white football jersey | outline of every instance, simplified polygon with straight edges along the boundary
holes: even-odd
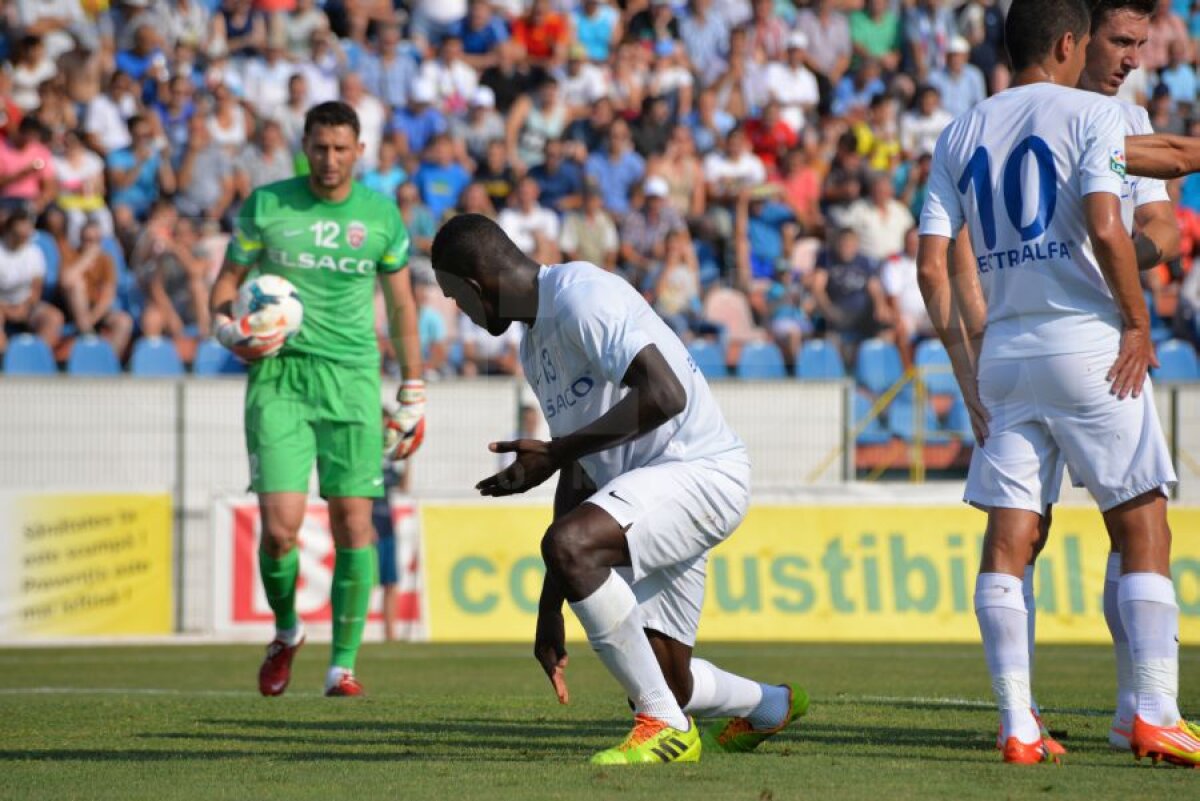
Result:
[[[538,399],[553,437],[569,435],[598,419],[620,401],[629,390],[621,382],[635,356],[650,344],[656,345],[687,392],[685,411],[646,435],[618,447],[583,457],[580,463],[598,488],[617,477],[637,468],[669,462],[730,458],[747,461],[744,445],[727,424],[707,384],[681,341],[626,280],[583,261],[540,268],[538,317],[534,325],[526,327],[520,350],[525,376]]]
[[[1121,197],[1122,218],[1128,230],[1133,231],[1134,217],[1137,208],[1155,202],[1171,202],[1164,180],[1127,175]],[[1155,133],[1146,109],[1118,98],[1116,101],[1120,107],[1125,123],[1126,136],[1147,135]]]
[[[1118,102],[1100,95],[1043,82],[1009,89],[981,103],[949,125],[938,139],[920,233],[953,238],[966,220],[989,315],[981,358],[1017,358],[1114,349],[1120,337],[1120,315],[1091,248],[1085,219],[1083,197],[1099,191],[1122,197],[1126,179],[1124,140],[1127,121]]]

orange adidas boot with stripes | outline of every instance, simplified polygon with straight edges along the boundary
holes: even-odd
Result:
[[[1130,740],[1130,746],[1137,760],[1149,755],[1156,763],[1161,760],[1176,765],[1195,768],[1200,767],[1200,725],[1181,720],[1172,726],[1157,726],[1148,723],[1139,716],[1135,715]]]

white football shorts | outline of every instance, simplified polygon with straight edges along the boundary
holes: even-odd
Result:
[[[1148,377],[1140,397],[1120,400],[1111,394],[1106,375],[1117,357],[1115,351],[1109,351],[1019,359],[997,359],[981,362],[979,372],[980,397],[991,416],[987,441],[973,452],[964,500],[976,506],[1023,509],[1040,513],[1058,498],[1064,464],[1106,511],[1154,489],[1166,493],[1177,480],[1153,400],[1153,387]]]
[[[619,476],[598,490],[587,502],[606,510],[625,529],[632,567],[617,570],[633,589],[647,627],[688,645],[694,645],[705,594],[708,551],[728,537],[742,521],[749,507],[750,465],[743,458],[665,463],[636,469]]]

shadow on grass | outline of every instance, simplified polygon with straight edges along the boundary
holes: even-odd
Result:
[[[532,736],[577,736],[620,737],[628,732],[629,722],[625,720],[532,720],[526,723],[509,720],[473,717],[466,719],[441,718],[427,722],[362,720],[338,720],[322,721],[282,719],[200,719],[199,723],[216,727],[235,729],[274,729],[296,731],[377,733],[400,737],[443,736],[449,734],[460,734],[477,739],[481,737],[513,737],[528,738]]]

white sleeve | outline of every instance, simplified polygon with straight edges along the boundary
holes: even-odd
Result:
[[[965,219],[960,196],[950,171],[949,155],[946,137],[947,128],[939,138],[936,144],[928,186],[920,221],[920,234],[938,236],[954,239],[962,227]]]
[[[1126,177],[1125,136],[1125,127],[1120,108],[1115,101],[1105,100],[1095,104],[1086,111],[1087,117],[1082,126],[1083,140],[1080,144],[1081,155],[1079,167],[1080,183],[1080,192],[1082,196],[1095,193],[1108,193],[1120,197]]]
[[[1135,208],[1155,202],[1171,202],[1164,180],[1141,177],[1132,177]],[[1155,134],[1149,119],[1148,114],[1144,108],[1134,107],[1134,120],[1131,127],[1131,133],[1135,135]]]
[[[572,286],[560,295],[557,315],[559,326],[566,340],[578,348],[586,360],[598,365],[605,380],[620,385],[633,359],[653,341],[637,324],[637,311],[632,301],[645,302],[636,296],[631,300],[625,292],[620,295],[601,286],[598,281],[583,281]],[[597,302],[602,296],[606,302]]]

